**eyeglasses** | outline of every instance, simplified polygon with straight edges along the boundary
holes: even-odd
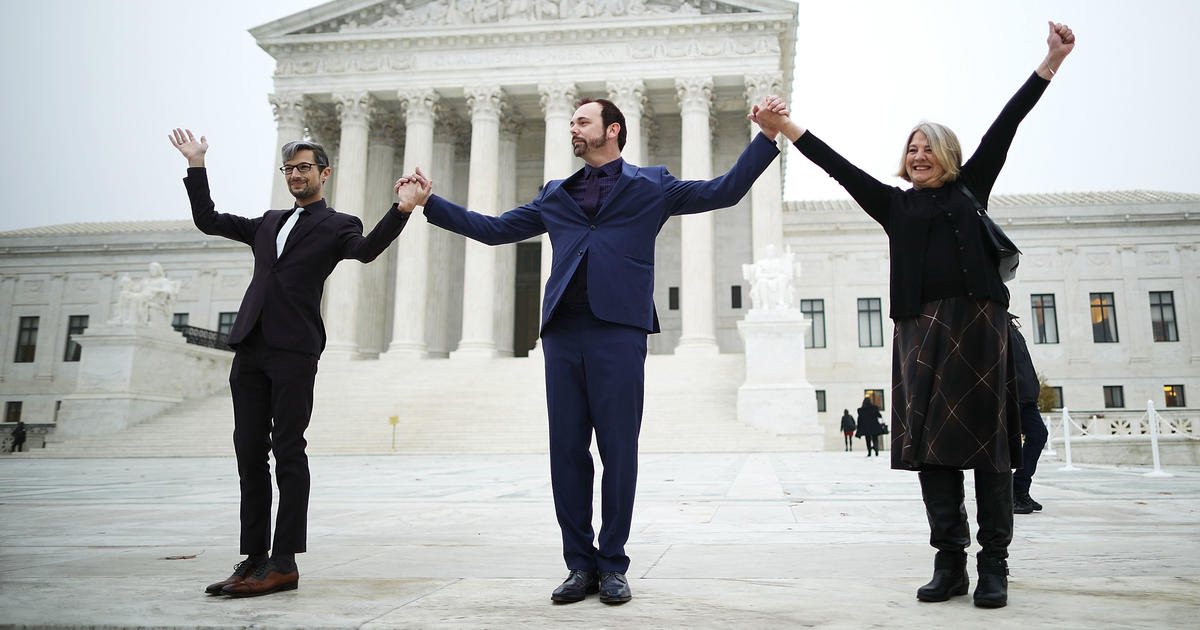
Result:
[[[293,165],[285,165],[279,168],[279,171],[286,175],[291,175],[294,170],[302,174],[307,174],[312,167],[320,165],[304,162]]]

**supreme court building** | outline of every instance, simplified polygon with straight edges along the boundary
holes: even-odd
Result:
[[[436,193],[478,212],[497,214],[534,198],[545,181],[567,177],[583,165],[572,153],[568,124],[579,97],[609,97],[623,110],[629,131],[623,158],[633,164],[665,164],[680,179],[708,179],[728,169],[758,129],[744,118],[750,106],[769,94],[788,94],[794,54],[797,5],[785,1],[577,0],[515,2],[444,0],[332,2],[251,30],[260,45],[277,60],[273,102],[280,144],[308,135],[332,150],[332,206],[372,225],[388,205],[394,178],[419,166],[434,180]],[[549,273],[550,247],[546,239],[492,248],[434,228],[414,216],[387,265],[340,265],[327,287],[328,336],[327,356],[524,355],[536,341],[541,287]],[[743,263],[770,244],[782,246],[781,164],[776,160],[738,207],[669,222],[659,238],[655,294],[664,333],[651,338],[652,352],[732,353],[741,347],[733,324],[741,315],[734,306]],[[276,179],[272,208],[292,204],[283,179]]]
[[[568,177],[583,164],[572,155],[568,124],[579,97],[609,97],[624,111],[629,130],[623,157],[632,164],[665,165],[680,179],[707,179],[728,170],[758,129],[745,119],[749,107],[769,94],[790,95],[798,5],[785,0],[336,0],[255,28],[250,32],[277,63],[271,101],[278,126],[277,146],[307,136],[327,146],[334,165],[325,196],[335,209],[360,216],[368,230],[391,204],[395,178],[420,166],[434,181],[434,192],[478,212],[497,214],[533,199],[545,181]],[[1148,398],[1163,406],[1193,407],[1185,394],[1200,395],[1200,196],[1151,190],[994,196],[993,214],[1025,252],[1018,279],[1010,284],[1013,312],[1023,317],[1034,363],[1071,409],[1141,409]],[[812,322],[806,341],[807,376],[817,393],[818,414],[836,443],[839,413],[873,391],[891,405],[887,243],[881,228],[851,201],[783,203],[780,159],[774,162],[740,203],[728,209],[670,219],[657,240],[654,294],[663,333],[648,337],[651,354],[703,358],[744,352],[737,325],[751,305],[742,266],[790,247],[802,269],[794,285],[800,308]],[[0,233],[0,391],[6,418],[53,424],[60,400],[75,390],[79,352],[72,336],[113,317],[121,274],[143,275],[152,261],[181,283],[174,310],[177,324],[227,331],[250,278],[251,256],[243,244],[201,234],[188,220],[51,226]],[[383,261],[340,264],[325,287],[326,360],[365,359],[379,362],[524,356],[536,347],[542,288],[549,271],[550,245],[544,238],[492,248],[433,227],[416,213]],[[292,206],[283,178],[275,179],[272,208]]]

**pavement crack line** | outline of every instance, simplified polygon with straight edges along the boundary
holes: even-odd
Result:
[[[398,611],[403,608],[460,582],[465,578],[457,578],[430,591],[423,593],[376,616],[363,622],[357,627],[362,628],[367,626],[386,616]]]

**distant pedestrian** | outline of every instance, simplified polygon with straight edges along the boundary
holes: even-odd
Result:
[[[869,397],[865,397],[862,404],[858,410],[857,436],[864,438],[867,449],[867,457],[871,457],[873,449],[875,456],[879,456],[878,442],[879,436],[886,432],[879,421],[881,417],[880,409],[873,403]]]
[[[18,421],[11,434],[13,439],[11,452],[21,452],[26,439],[27,431],[23,421]]]
[[[856,427],[856,423],[854,417],[849,414],[848,409],[844,409],[843,415],[841,419],[841,429],[844,435],[845,445],[845,451],[849,452],[852,451],[852,446],[854,434]]]
[[[1011,316],[1009,329],[1010,345],[1016,373],[1018,398],[1023,439],[1021,451],[1022,457],[1022,467],[1013,473],[1013,513],[1026,514],[1042,510],[1042,505],[1030,497],[1030,489],[1032,478],[1036,471],[1037,463],[1048,437],[1048,432],[1038,407],[1040,384],[1025,339],[1018,330],[1019,326],[1015,316]]]

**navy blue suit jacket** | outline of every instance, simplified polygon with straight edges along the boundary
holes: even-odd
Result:
[[[653,300],[655,241],[660,229],[671,216],[697,213],[735,205],[750,189],[756,179],[779,153],[776,143],[759,133],[728,172],[712,180],[678,180],[662,166],[640,167],[626,163],[617,181],[592,220],[562,187],[567,180],[550,180],[535,200],[496,217],[473,212],[433,194],[426,203],[424,211],[429,223],[490,245],[518,242],[545,233],[549,235],[554,255],[543,302],[541,325],[544,330],[585,252],[588,258],[587,287],[591,311],[602,320],[660,332]],[[583,177],[581,168],[571,178]]]
[[[323,200],[305,207],[312,214],[295,227],[282,254],[277,257],[276,237],[287,210],[271,210],[255,219],[216,212],[211,198],[205,168],[190,168],[184,182],[188,192],[195,225],[205,234],[221,236],[250,245],[254,256],[254,272],[227,340],[232,347],[243,341],[261,318],[263,340],[272,347],[319,356],[325,347],[326,335],[320,308],[325,281],[340,260],[355,259],[365,263],[375,259],[400,234],[410,215],[401,213],[395,205],[387,211],[369,235],[364,236],[361,220],[352,215],[337,212],[326,206]]]

